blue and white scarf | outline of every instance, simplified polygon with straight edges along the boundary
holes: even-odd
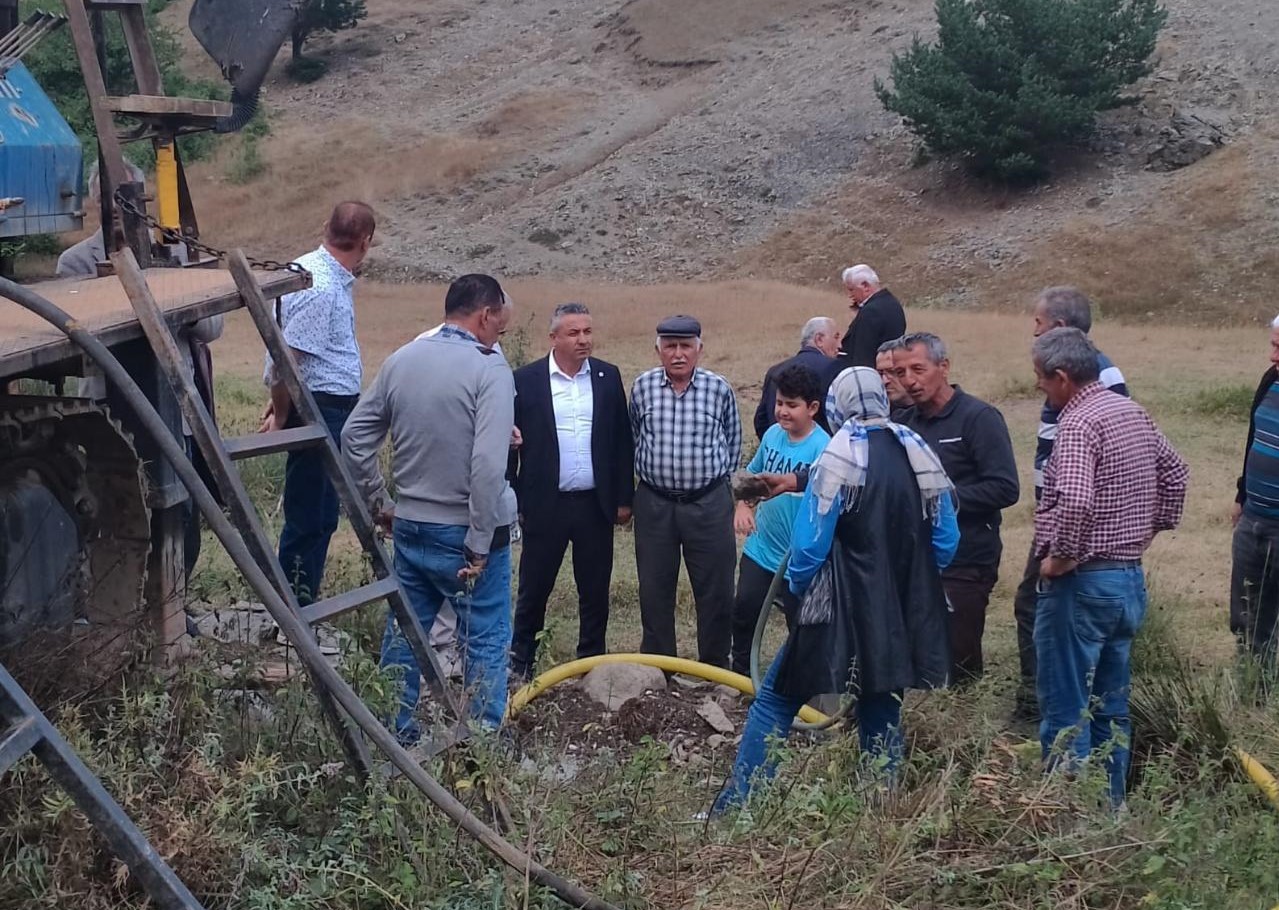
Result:
[[[889,402],[880,377],[875,370],[865,367],[854,367],[840,373],[831,385],[826,402],[826,413],[834,436],[811,469],[809,483],[817,500],[818,514],[828,514],[837,497],[842,495],[842,510],[846,512],[855,508],[865,483],[869,466],[869,428],[882,427],[894,433],[908,455],[920,491],[924,514],[936,519],[941,495],[953,492],[953,486],[937,456],[925,441],[912,430],[889,420]]]

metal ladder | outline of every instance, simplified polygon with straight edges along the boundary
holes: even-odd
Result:
[[[202,910],[202,906],[158,854],[135,825],[6,669],[0,663],[0,777],[28,753],[33,753],[54,780],[69,794],[97,831],[102,834],[112,851],[124,861],[155,904],[162,910]]]
[[[253,557],[290,609],[310,627],[385,599],[410,646],[433,696],[443,705],[455,724],[431,746],[435,752],[467,737],[464,704],[439,663],[397,577],[357,487],[327,429],[312,394],[300,380],[295,359],[242,251],[233,251],[228,257],[231,272],[244,302],[286,388],[302,426],[223,440],[183,366],[177,343],[131,251],[125,250],[112,255],[116,272],[188,422],[192,435],[212,473],[233,523],[239,529]],[[234,462],[241,459],[310,448],[319,449],[342,506],[370,562],[375,581],[301,608]],[[323,711],[337,732],[350,762],[364,776],[373,770],[370,754],[364,740],[340,712],[332,693],[312,678]]]

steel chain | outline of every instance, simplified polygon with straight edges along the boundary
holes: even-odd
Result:
[[[156,230],[167,240],[173,243],[186,245],[221,262],[226,262],[229,252],[212,246],[197,239],[185,236],[175,229],[162,226],[156,218],[139,208],[117,190],[114,196],[115,203],[125,212],[137,218],[150,228]],[[296,262],[282,262],[272,259],[261,259],[246,255],[246,259],[250,267],[266,271],[288,271],[310,278],[310,272]]]

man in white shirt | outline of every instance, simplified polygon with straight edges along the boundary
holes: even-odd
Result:
[[[524,534],[512,644],[511,674],[526,677],[531,674],[548,601],[570,542],[579,610],[578,658],[605,653],[613,552],[613,527],[629,521],[633,496],[633,444],[623,384],[617,367],[593,357],[593,324],[588,308],[578,302],[556,307],[550,325],[551,354],[516,371],[516,425],[523,443],[512,451],[512,473]]]

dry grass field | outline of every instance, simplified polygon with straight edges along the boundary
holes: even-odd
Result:
[[[1240,462],[1251,390],[1266,365],[1266,336],[1262,329],[1209,329],[1148,323],[1129,325],[1106,320],[1104,301],[1093,336],[1124,372],[1133,391],[1193,467],[1186,518],[1180,530],[1157,538],[1147,561],[1154,585],[1177,605],[1173,622],[1179,638],[1196,659],[1226,661],[1233,646],[1225,624],[1229,561],[1229,507]],[[695,314],[703,321],[706,345],[703,365],[726,376],[737,390],[749,448],[755,441],[749,426],[765,368],[793,352],[803,321],[821,313],[844,320],[847,302],[839,295],[776,283],[754,281],[625,287],[615,285],[524,280],[507,283],[516,300],[516,315],[506,342],[512,358],[541,356],[545,349],[545,325],[554,304],[570,300],[587,301],[596,316],[596,354],[618,364],[627,380],[655,363],[651,334],[661,316],[679,312]],[[1020,459],[1023,500],[1004,515],[1005,556],[988,629],[996,665],[1008,669],[1016,657],[1012,649],[1011,593],[1023,564],[1031,527],[1030,459],[1040,403],[1029,362],[1030,320],[1023,314],[915,308],[908,312],[910,329],[934,331],[948,341],[952,352],[952,381],[999,406],[1006,418]],[[358,326],[369,381],[385,355],[440,319],[444,286],[364,283],[357,288]],[[216,367],[228,390],[221,412],[231,431],[248,431],[256,414],[255,381],[261,370],[260,348],[243,314],[230,318],[224,338],[214,346]],[[628,533],[617,536],[616,613],[609,632],[613,650],[631,649],[638,643],[633,552]],[[560,629],[551,648],[558,658],[569,656],[575,635],[575,604],[570,585],[562,584],[551,611]],[[687,590],[681,604],[684,622],[692,621]]]

